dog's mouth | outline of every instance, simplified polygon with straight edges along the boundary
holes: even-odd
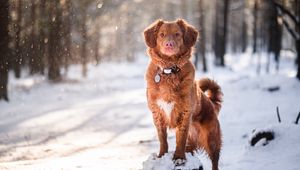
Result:
[[[177,48],[173,47],[164,47],[166,48],[162,48],[162,53],[168,56],[172,56],[177,54],[179,50]]]

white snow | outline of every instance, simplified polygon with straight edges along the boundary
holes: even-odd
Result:
[[[264,139],[257,143],[255,147],[251,147],[249,143],[245,145],[245,146],[241,152],[243,152],[243,156],[239,159],[238,158],[239,163],[231,166],[232,169],[251,169],[250,166],[255,167],[255,169],[276,169],[280,170],[281,169],[298,170],[300,167],[299,160],[300,162],[300,155],[299,142],[300,137],[299,133],[300,127],[297,125],[290,123],[283,123],[281,124],[276,124],[270,125],[261,129],[256,129],[256,133],[259,131],[263,132],[264,131],[272,131],[276,134],[274,140],[269,141],[265,146]]]
[[[89,65],[89,76],[85,79],[80,77],[81,70],[80,66],[71,66],[69,72],[68,79],[62,83],[55,84],[49,82],[41,76],[27,77],[16,80],[10,72],[9,89],[10,103],[0,102],[0,169],[15,169],[30,170],[43,169],[47,170],[66,169],[96,169],[141,169],[147,167],[163,165],[172,166],[171,158],[175,148],[175,134],[170,134],[168,138],[170,152],[164,158],[152,160],[151,153],[158,153],[159,145],[152,119],[151,113],[147,107],[146,96],[146,87],[144,78],[148,57],[141,55],[138,61],[131,63],[103,63],[98,66]],[[237,55],[228,54],[226,60],[227,68],[215,68],[210,63],[208,75],[197,71],[197,77],[211,77],[221,85],[224,95],[224,100],[219,118],[222,130],[223,144],[220,161],[220,170],[242,170],[265,169],[280,170],[284,169],[293,170],[300,170],[300,151],[299,147],[300,135],[300,125],[294,125],[299,110],[300,83],[295,77],[294,56],[282,54],[280,69],[278,73],[272,68],[276,67],[271,63],[270,75],[265,73],[264,64],[265,54],[260,54],[263,62],[260,76],[256,75],[257,55],[245,54]],[[270,129],[274,131],[275,139],[264,146],[258,145],[251,147],[248,141],[254,129],[259,130]],[[205,170],[211,168],[210,161],[204,153],[196,156],[188,156],[188,163],[202,162]],[[280,87],[279,91],[269,92],[266,88],[276,86]],[[276,113],[278,105],[282,123],[278,123]]]
[[[167,102],[162,99],[158,99],[157,101],[157,105],[161,108],[159,109],[162,109],[166,115],[166,117],[170,119],[170,114],[171,114],[175,104],[175,102]]]
[[[167,170],[174,169],[189,170],[196,169],[200,169],[198,168],[202,166],[202,164],[196,153],[193,155],[190,153],[186,153],[186,161],[184,165],[179,166],[175,166],[173,160],[172,160],[174,152],[170,152],[159,158],[158,159],[156,154],[149,155],[151,156],[144,162],[143,163],[143,170],[164,170],[169,169]]]

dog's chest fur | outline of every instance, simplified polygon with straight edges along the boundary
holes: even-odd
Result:
[[[157,89],[156,91],[152,91],[149,93],[155,94],[154,103],[160,111],[159,111],[165,119],[164,119],[166,124],[171,128],[173,128],[176,126],[176,122],[175,122],[177,114],[176,109],[177,111],[176,107],[178,107],[178,103],[177,103],[180,99],[179,91],[178,89],[180,82],[181,81],[175,80],[178,76],[179,75],[164,75],[166,76],[162,76],[161,82],[160,82],[155,85],[159,87]]]
[[[155,84],[158,86],[158,91],[156,91],[157,95],[157,98],[155,102],[158,107],[164,115],[168,124],[170,125],[172,121],[172,118],[174,118],[174,113],[176,105],[176,101],[178,101],[180,97],[175,93],[178,93],[179,89],[178,88],[181,82],[180,80],[181,74],[182,73],[173,74],[167,75],[166,74],[161,76],[161,81],[158,83]]]
[[[171,114],[174,108],[175,104],[175,102],[166,102],[166,101],[162,99],[158,99],[156,102],[156,103],[161,110],[163,110],[164,113],[167,119],[170,121],[171,117]]]

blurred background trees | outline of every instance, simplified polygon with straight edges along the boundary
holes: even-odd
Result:
[[[0,100],[4,99],[4,100],[8,101],[7,88],[8,79],[9,65],[9,47],[8,49],[9,43],[9,32],[8,28],[9,22],[9,1],[7,0],[5,0],[1,2],[0,9],[0,38],[1,36],[0,43],[0,56],[1,54],[0,61]]]
[[[88,63],[96,65],[103,61],[133,61],[146,52],[142,34],[143,29],[157,19],[174,20],[178,18],[183,18],[198,28],[200,32],[200,38],[198,42],[196,52],[193,58],[196,67],[204,71],[210,71],[206,61],[208,54],[213,54],[215,64],[222,67],[226,66],[226,53],[240,53],[250,51],[254,54],[264,52],[269,53],[265,72],[269,72],[270,62],[276,61],[276,70],[280,69],[280,49],[287,49],[297,54],[298,71],[297,76],[300,80],[300,50],[299,41],[300,33],[299,22],[300,8],[298,0],[226,0],[222,1],[216,0],[157,0],[153,1],[139,0],[126,1],[120,0],[87,0],[83,1],[75,0],[53,0],[49,1],[43,0],[3,0],[0,5],[1,22],[0,31],[1,38],[0,49],[0,99],[8,100],[7,91],[8,70],[12,71],[11,75],[17,78],[37,74],[43,75],[51,81],[62,81],[67,74],[69,65],[76,64],[82,64],[82,77],[88,76]],[[257,72],[261,72],[262,65],[258,63]]]

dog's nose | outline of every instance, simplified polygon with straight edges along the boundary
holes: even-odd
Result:
[[[170,41],[166,42],[165,46],[168,47],[173,47],[174,46],[174,42],[173,41]]]

